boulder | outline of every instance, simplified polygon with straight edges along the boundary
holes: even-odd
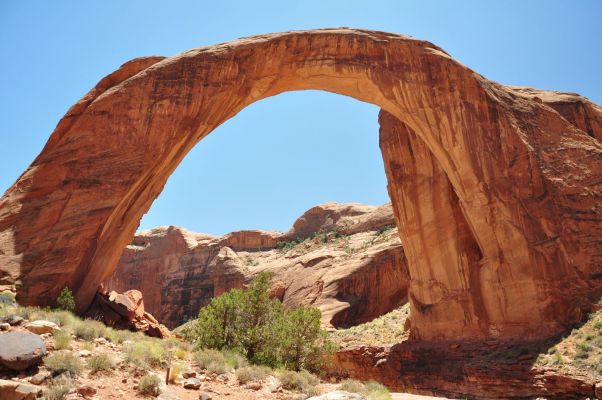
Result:
[[[41,363],[42,359],[46,354],[46,348],[40,336],[32,333],[24,332],[12,332],[0,335],[0,364],[12,370],[20,371]]]
[[[118,293],[115,291],[106,292],[102,286],[97,295],[93,304],[85,315],[93,319],[103,321],[106,325],[122,329],[142,332],[152,337],[166,338],[171,337],[171,332],[163,325],[159,323],[150,313],[146,312],[141,291],[135,290],[129,290],[123,293]],[[107,343],[105,338],[99,338],[95,340],[103,345]]]
[[[80,395],[85,398],[90,398],[94,396],[97,392],[97,389],[90,385],[85,384],[87,385],[82,385],[78,387],[77,386],[76,393]]]
[[[7,323],[0,323],[0,331],[9,331],[11,327],[11,325]]]
[[[0,379],[0,400],[34,400],[38,397],[42,390],[42,388],[38,386],[14,381]]]
[[[55,323],[50,321],[44,320],[37,320],[26,323],[24,327],[28,330],[33,333],[40,334],[52,334],[56,330],[61,328]]]
[[[17,326],[24,322],[26,320],[25,319],[19,316],[15,315],[9,315],[2,320],[7,323],[8,323],[12,326]]]
[[[183,383],[183,387],[187,389],[191,389],[196,390],[200,389],[202,383],[201,382],[198,378],[189,378]]]

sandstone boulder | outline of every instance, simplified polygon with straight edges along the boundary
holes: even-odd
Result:
[[[0,379],[0,399],[5,400],[35,400],[40,395],[42,391],[41,387],[29,384],[13,381]]]
[[[145,311],[143,298],[141,292],[137,290],[129,290],[124,293],[118,293],[114,291],[108,292],[103,289],[98,292],[94,302],[90,309],[87,311],[86,315],[94,319],[103,321],[106,325],[122,329],[126,329],[143,332],[149,336],[163,338],[171,337],[171,334],[165,326],[161,324],[149,313]]]
[[[37,320],[26,323],[24,326],[26,329],[33,333],[38,334],[52,334],[56,330],[60,329],[58,325],[52,321],[42,320]]]
[[[10,369],[18,371],[24,370],[30,367],[40,364],[43,358],[46,354],[46,347],[40,336],[32,333],[20,332],[9,332],[11,333],[0,334],[0,364]]]

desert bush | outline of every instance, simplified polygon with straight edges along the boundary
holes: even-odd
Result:
[[[56,307],[63,310],[69,311],[71,312],[75,310],[76,303],[72,291],[68,287],[64,287],[60,293],[56,300]]]
[[[216,350],[212,349],[201,349],[193,354],[194,360],[202,370],[203,369],[220,374],[227,372],[228,368],[224,355],[220,352]]]
[[[249,382],[253,381],[253,382],[262,380],[272,373],[272,371],[269,367],[263,366],[249,365],[251,366],[244,366],[236,370],[236,375],[239,382],[243,384]]]
[[[185,364],[180,362],[176,362],[172,363],[169,370],[168,381],[172,384],[182,372],[185,368]]]
[[[362,382],[352,379],[348,379],[341,382],[340,389],[344,391],[355,393],[361,393],[364,389],[364,385]]]
[[[94,339],[105,336],[107,328],[103,323],[98,321],[89,319],[75,321],[73,327],[73,333],[79,338],[86,341],[94,340]]]
[[[74,382],[69,379],[59,379],[57,380],[52,380],[48,387],[43,390],[43,400],[63,400],[71,390],[74,386]]]
[[[71,376],[77,376],[82,372],[83,368],[82,364],[78,357],[72,353],[67,351],[63,351],[59,352],[55,352],[51,354],[44,358],[44,364],[49,371],[55,376],[60,374],[64,372],[69,372]]]
[[[392,398],[390,394],[388,389],[383,385],[377,382],[373,381],[369,381],[365,383],[355,380],[351,379],[347,379],[341,383],[340,389],[349,392],[361,394],[370,400],[389,400]]]
[[[105,354],[99,354],[101,355],[96,355],[89,358],[87,362],[87,367],[92,374],[99,372],[108,371],[112,370],[117,364],[115,360],[111,355]]]
[[[155,396],[159,395],[161,380],[157,375],[152,374],[148,374],[141,378],[138,384],[138,390],[141,394],[146,395],[151,395]]]
[[[173,350],[172,353],[174,357],[181,360],[185,360],[187,357],[188,356],[188,352],[184,349],[181,348],[177,348]]]
[[[369,381],[364,384],[364,389],[362,393],[365,396],[370,400],[388,400],[392,399],[389,390],[383,385],[377,382],[373,381]]]
[[[63,330],[55,330],[53,334],[54,340],[54,346],[55,350],[60,350],[67,349],[70,347],[71,339],[72,341],[71,336],[67,331]]]
[[[145,340],[126,344],[123,349],[124,359],[125,362],[130,365],[137,368],[146,369],[150,367],[159,367],[164,360],[165,352],[161,344],[153,340]]]
[[[283,370],[278,373],[278,377],[282,383],[282,387],[289,390],[298,391],[306,394],[310,396],[314,396],[318,394],[317,386],[319,383],[319,379],[307,371],[299,371]]]
[[[223,354],[226,365],[234,369],[238,369],[247,366],[248,362],[245,357],[238,352],[230,349],[225,349],[221,350],[222,355]]]
[[[15,296],[12,292],[8,291],[3,291],[0,295],[0,306],[3,305],[12,305],[15,301]]]
[[[320,311],[314,308],[303,307],[293,310],[286,310],[279,300],[270,298],[269,294],[271,275],[267,273],[259,273],[246,290],[234,289],[212,300],[210,304],[200,310],[198,318],[192,329],[192,338],[197,348],[228,349],[236,349],[252,363],[274,367],[286,366],[295,370],[306,369],[317,371],[322,364],[324,355],[332,351],[334,347],[324,331],[320,327]]]

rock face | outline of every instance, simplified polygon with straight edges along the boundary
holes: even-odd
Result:
[[[21,332],[9,332],[11,333],[0,334],[0,363],[7,368],[19,371],[39,364],[46,353],[46,348],[40,336],[31,333]]]
[[[149,312],[145,311],[144,301],[141,292],[137,290],[128,290],[121,294],[114,291],[108,292],[104,290],[99,290],[93,303],[86,314],[90,318],[104,322],[108,326],[142,332],[152,337],[167,338],[171,337],[170,331],[163,325],[158,322]]]
[[[391,347],[369,347],[365,346],[348,349],[336,354],[335,367],[329,372],[341,378],[348,377],[363,380],[376,380],[388,386],[391,390],[428,395],[445,396],[451,398],[498,399],[533,399],[537,398],[556,399],[578,399],[595,398],[596,380],[591,376],[574,375],[562,371],[563,368],[537,367],[533,365],[539,353],[545,351],[540,342],[535,343],[518,341],[504,342],[490,340],[485,343],[481,341],[418,342],[409,340]]]
[[[123,291],[133,288],[139,288],[146,298],[146,309],[172,328],[196,316],[199,308],[229,289],[243,287],[258,272],[269,271],[274,274],[272,294],[282,300],[286,306],[312,305],[321,309],[324,326],[346,327],[368,321],[393,309],[406,302],[409,279],[404,255],[394,224],[393,210],[390,204],[378,207],[355,204],[326,203],[315,207],[303,214],[288,233],[253,231],[240,231],[216,238],[174,227],[158,228],[137,235],[132,244],[125,249],[115,273],[104,285],[109,289]]]
[[[16,286],[19,303],[49,305],[64,286],[73,287],[80,312],[91,304],[100,283],[112,275],[124,247],[131,241],[140,219],[163,188],[167,179],[190,149],[215,128],[253,102],[290,90],[315,89],[344,94],[382,107],[382,147],[394,210],[409,261],[412,338],[439,341],[454,338],[540,338],[562,332],[596,302],[602,293],[602,228],[600,206],[602,163],[600,137],[600,107],[577,95],[508,87],[490,81],[461,64],[432,43],[389,33],[348,29],[329,29],[263,35],[191,50],[169,58],[151,57],[133,60],[105,78],[66,114],[37,158],[0,200],[0,286]]]

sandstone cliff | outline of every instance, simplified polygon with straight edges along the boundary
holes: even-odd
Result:
[[[105,284],[110,289],[122,292],[131,289],[138,289],[144,294],[146,309],[169,327],[174,327],[196,316],[200,307],[208,303],[214,297],[232,288],[241,287],[260,271],[274,272],[274,292],[287,306],[312,305],[322,310],[324,326],[346,327],[368,321],[407,302],[408,272],[390,204],[378,207],[355,204],[325,203],[310,209],[299,218],[288,233],[257,231],[241,231],[218,237],[199,234],[175,227],[160,227],[138,234],[124,252],[115,273]]]

